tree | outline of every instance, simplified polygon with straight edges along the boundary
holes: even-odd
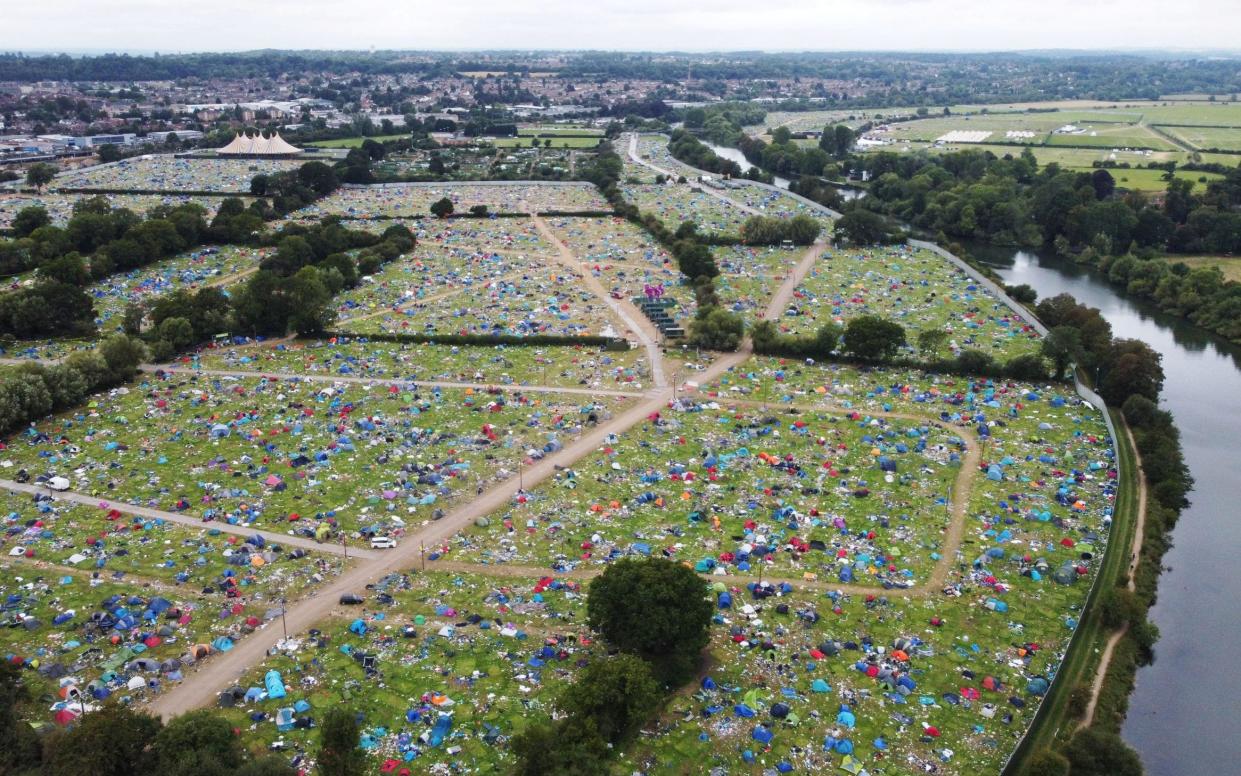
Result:
[[[864,315],[853,319],[847,324],[843,339],[845,352],[859,358],[874,360],[883,360],[890,359],[906,341],[904,329],[898,324],[876,316]]]
[[[1070,763],[1072,776],[1142,776],[1143,772],[1140,760],[1136,753],[1126,745],[1119,735],[1091,727],[1087,727],[1078,732],[1069,743],[1065,753]]]
[[[51,217],[43,206],[28,206],[20,210],[12,220],[11,229],[16,237],[27,237],[36,230],[42,227],[51,225]]]
[[[651,662],[657,678],[669,685],[679,685],[692,675],[702,650],[709,641],[709,627],[714,608],[708,599],[705,582],[689,567],[660,558],[624,559],[611,565],[590,584],[587,606],[588,622],[613,646],[623,652],[634,654]]]
[[[335,173],[332,168],[322,162],[310,161],[298,168],[297,177],[300,182],[311,189],[321,197],[331,193],[340,185]]]
[[[94,776],[130,776],[136,773],[153,773],[155,756],[148,746],[160,730],[160,721],[146,713],[115,704],[107,704],[101,709],[81,715],[74,727],[51,735],[44,742],[44,776],[80,776],[85,773]]]
[[[1099,386],[1100,395],[1112,406],[1121,406],[1132,395],[1142,395],[1153,401],[1157,401],[1163,386],[1165,376],[1161,365],[1162,355],[1138,339],[1115,339],[1102,365],[1103,376]]]
[[[270,182],[269,176],[261,173],[256,175],[251,179],[250,188],[250,193],[259,196],[263,196],[267,194],[268,189]]]
[[[971,348],[960,350],[955,360],[956,368],[962,373],[975,375],[990,375],[998,371],[993,357],[982,351]]]
[[[572,717],[593,719],[601,736],[614,745],[630,740],[655,711],[661,700],[660,688],[646,662],[633,655],[623,654],[592,661],[565,690],[557,705]]]
[[[920,355],[925,359],[929,360],[937,357],[940,352],[949,339],[949,335],[944,331],[936,329],[926,329],[919,334],[917,338],[917,347]]]
[[[862,208],[854,208],[843,214],[841,218],[836,221],[834,229],[834,236],[837,241],[854,245],[862,245],[885,244],[891,241],[892,237],[882,216]]]
[[[855,141],[855,134],[851,128],[843,124],[839,124],[834,127],[835,143],[835,150],[834,155],[839,159],[845,158],[850,152]]]
[[[1100,168],[1095,170],[1091,174],[1091,184],[1095,192],[1096,198],[1100,200],[1108,199],[1115,192],[1116,184],[1112,175],[1106,169]]]
[[[1082,356],[1082,349],[1080,332],[1076,328],[1066,325],[1059,325],[1049,330],[1048,334],[1043,340],[1041,346],[1041,354],[1052,362],[1055,380],[1063,380],[1070,365],[1080,360]]]
[[[57,167],[51,164],[45,163],[36,163],[27,170],[26,180],[28,185],[40,190],[54,179],[58,171]]]
[[[148,356],[146,349],[141,341],[122,334],[115,334],[104,341],[99,347],[99,353],[104,359],[114,377],[119,380],[127,379],[135,373],[138,366],[145,361]]]
[[[719,270],[711,250],[695,240],[685,239],[674,243],[672,252],[677,261],[680,272],[687,278],[692,280],[704,276],[709,278],[718,276]]]
[[[21,706],[30,699],[28,688],[22,683],[19,668],[6,661],[0,664],[0,773],[19,773],[29,770],[36,770],[41,760],[40,742],[37,732],[20,716]]]
[[[223,773],[238,768],[243,760],[243,752],[239,739],[234,735],[231,724],[223,717],[213,711],[202,709],[188,712],[172,720],[155,736],[153,747],[161,776],[197,776],[211,770]]]
[[[1040,749],[1033,753],[1027,761],[1021,772],[1022,776],[1069,776],[1070,764],[1067,758],[1058,752],[1048,749]]]
[[[714,305],[705,314],[701,314],[691,322],[689,342],[695,346],[710,350],[735,352],[743,337],[744,333],[744,321],[741,316]]]
[[[304,267],[286,282],[290,315],[286,326],[301,335],[325,330],[335,320],[335,310],[331,304],[331,295],[325,285],[318,269],[314,267]]]
[[[482,217],[487,215],[488,211],[488,206],[484,204],[478,204],[470,207],[469,212],[476,217]]]
[[[608,758],[610,753],[606,742],[599,734],[592,719],[569,717],[558,722],[542,721],[532,723],[512,739],[511,748],[517,761],[513,776],[605,776],[609,773]]]
[[[431,214],[439,218],[446,218],[454,212],[454,205],[451,199],[444,197],[434,202],[430,207]]]
[[[693,129],[702,128],[707,119],[705,109],[698,107],[686,109],[683,120],[685,127]]]
[[[110,143],[99,146],[98,156],[101,163],[110,163],[120,160],[121,154],[119,146],[115,144]]]
[[[366,756],[360,745],[360,734],[355,712],[341,706],[334,706],[325,713],[321,730],[318,769],[321,776],[361,776],[367,772]]]

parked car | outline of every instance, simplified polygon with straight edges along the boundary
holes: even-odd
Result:
[[[388,536],[373,536],[370,541],[371,547],[375,549],[388,549],[395,548],[397,544],[396,540]]]

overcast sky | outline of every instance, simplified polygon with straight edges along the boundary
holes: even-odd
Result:
[[[166,53],[266,48],[399,49],[466,49],[509,48],[661,50],[1002,50],[1044,48],[1120,48],[1241,49],[1241,0],[797,0],[282,0],[211,0],[187,3],[176,0],[0,0],[0,50],[155,51]]]

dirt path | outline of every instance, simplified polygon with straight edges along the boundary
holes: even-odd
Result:
[[[434,546],[446,541],[475,519],[505,507],[519,490],[518,477],[510,477],[471,501],[455,509],[441,520],[424,522],[419,528],[412,528],[396,549],[389,550],[345,573],[320,588],[317,594],[290,607],[285,615],[289,633],[301,633],[329,614],[343,593],[365,593],[365,586],[388,574],[401,572],[417,566],[424,546]],[[185,682],[156,699],[151,705],[152,712],[167,718],[191,709],[212,704],[218,692],[238,680],[250,667],[259,663],[281,638],[279,629],[263,628],[246,638],[232,650],[212,661],[190,681]],[[609,434],[622,432],[643,421],[650,413],[663,409],[672,393],[663,389],[653,397],[581,435],[576,441],[524,470],[521,482],[532,487],[553,475],[557,466],[568,466],[599,448]]]
[[[555,234],[544,220],[536,214],[532,216],[532,220],[542,235],[556,246],[559,252],[559,261],[577,274],[581,275],[586,286],[590,290],[611,309],[614,313],[641,342],[646,349],[655,385],[660,388],[666,387],[668,383],[663,368],[663,361],[657,342],[659,335],[653,324],[627,299],[615,300],[593,274],[582,267],[582,263],[565,243]]]
[[[1136,466],[1139,473],[1138,480],[1138,513],[1129,563],[1127,567],[1128,577],[1127,588],[1132,592],[1135,588],[1134,576],[1144,538],[1147,507],[1147,485],[1145,479],[1141,474],[1141,461],[1131,429],[1125,423],[1125,433],[1134,452]],[[1127,623],[1123,628],[1111,635],[1106,643],[1091,685],[1091,696],[1084,714],[1074,730],[1079,730],[1092,725],[1100,692],[1116,647],[1129,630]]]
[[[173,373],[219,377],[267,378],[281,380],[332,383],[348,383],[385,386],[390,385],[412,385],[420,387],[435,387],[455,389],[471,388],[481,392],[494,389],[506,392],[557,393],[590,396],[610,396],[636,398],[647,397],[650,392],[624,391],[611,389],[528,385],[419,380],[402,378],[371,378],[346,375],[312,374],[271,371],[225,370],[195,368],[172,364],[142,365],[142,371]]]
[[[308,538],[273,532],[260,528],[236,525],[218,521],[204,521],[200,518],[72,491],[52,491],[44,487],[0,478],[0,488],[5,488],[11,493],[51,495],[54,500],[77,503],[98,508],[101,521],[105,510],[115,509],[124,514],[161,519],[199,530],[214,530],[245,537],[261,535],[265,540],[287,546],[294,546],[320,553],[344,555],[346,551],[341,546],[331,543],[322,543]],[[347,553],[350,557],[370,559],[379,557],[379,553],[368,549],[348,548]]]

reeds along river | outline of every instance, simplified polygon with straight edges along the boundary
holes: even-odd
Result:
[[[1196,483],[1190,506],[1182,515],[1172,536],[1174,546],[1165,556],[1157,603],[1150,615],[1161,632],[1154,665],[1140,669],[1123,736],[1139,752],[1150,776],[1216,776],[1241,770],[1241,741],[1236,732],[1235,710],[1241,696],[1241,672],[1231,666],[1230,652],[1241,639],[1241,349],[1184,321],[1159,313],[1151,305],[1126,298],[1123,291],[1092,271],[1066,261],[1025,251],[970,245],[971,254],[997,272],[1009,284],[1028,283],[1043,298],[1067,291],[1084,304],[1099,308],[1112,326],[1114,336],[1142,339],[1162,354],[1166,380],[1161,405],[1173,413],[1181,433],[1185,456]]]

